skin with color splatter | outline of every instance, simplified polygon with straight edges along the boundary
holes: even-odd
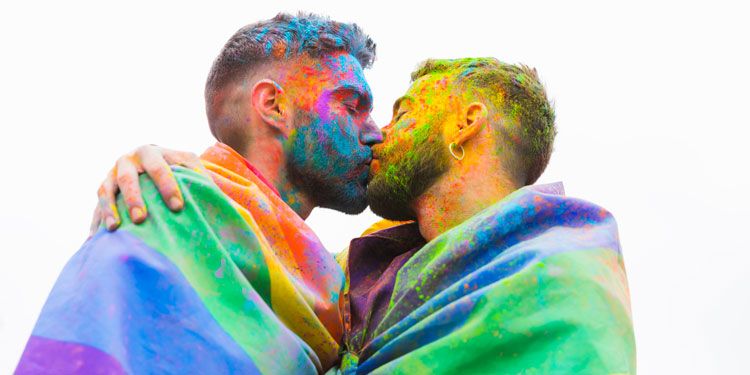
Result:
[[[351,55],[339,53],[319,59],[304,58],[287,72],[282,72],[280,80],[285,87],[289,87],[288,95],[294,106],[294,128],[284,142],[284,147],[289,184],[278,186],[284,198],[294,208],[298,205],[294,194],[303,193],[318,206],[330,208],[349,213],[359,213],[366,207],[365,192],[371,154],[370,145],[380,141],[382,136],[369,115],[372,109],[372,94],[359,64]]]
[[[527,68],[502,63],[494,59],[429,60],[413,74],[414,82],[404,95],[395,102],[392,122],[383,129],[386,141],[373,147],[374,157],[368,189],[368,200],[374,212],[388,219],[397,220],[418,219],[423,234],[428,240],[465,220],[538,177],[548,158],[554,136],[553,114],[541,87],[536,79],[531,79],[535,73]]]
[[[266,122],[260,125],[248,125],[250,142],[246,149],[238,151],[257,168],[278,190],[285,201],[304,219],[316,205],[349,213],[360,213],[366,206],[365,192],[371,154],[370,146],[382,141],[382,135],[370,116],[372,108],[372,95],[361,66],[355,58],[343,51],[318,58],[303,55],[281,64],[273,64],[264,71],[264,75],[274,86],[268,86],[272,94],[267,94],[257,85],[262,85],[257,76],[250,75],[242,81],[226,86],[213,102],[216,107],[231,107],[224,110],[228,121],[238,121],[234,113],[239,112],[246,121],[255,123]],[[267,95],[257,101],[253,95]],[[247,104],[254,101],[253,107]]]

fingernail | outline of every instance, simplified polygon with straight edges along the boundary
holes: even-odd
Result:
[[[178,197],[174,196],[169,199],[169,207],[173,210],[180,210],[182,207],[182,203],[180,199]]]
[[[131,209],[131,217],[134,222],[137,222],[141,220],[145,217],[145,214],[143,210],[139,207],[135,207]]]
[[[108,230],[111,230],[115,228],[116,222],[115,218],[111,216],[109,216],[105,218],[105,223]]]

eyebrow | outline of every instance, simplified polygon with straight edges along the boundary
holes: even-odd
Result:
[[[404,95],[396,100],[394,103],[393,108],[393,113],[394,117],[401,104],[404,100],[408,100],[412,101],[414,100],[413,97],[412,97],[408,95]]]

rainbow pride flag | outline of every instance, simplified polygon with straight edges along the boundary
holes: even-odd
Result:
[[[347,267],[347,282],[344,307],[347,346],[340,367],[330,370],[331,374],[621,374],[635,374],[635,348],[628,289],[615,221],[609,212],[589,202],[563,196],[561,184],[523,188],[426,244],[422,241],[417,224],[403,224],[371,233],[352,241],[347,254],[338,257]]]
[[[122,227],[112,234],[102,229],[85,243],[64,268],[48,298],[16,370],[18,374],[41,373],[81,374],[154,373],[187,374],[320,373],[337,362],[342,329],[338,298],[344,282],[344,273],[303,220],[286,205],[241,156],[222,143],[208,149],[202,158],[210,173],[210,177],[179,167],[173,169],[185,199],[185,209],[176,214],[169,211],[150,180],[142,175],[141,184],[150,216],[144,224],[134,225],[123,215]],[[126,208],[121,199],[117,208],[124,213]]]

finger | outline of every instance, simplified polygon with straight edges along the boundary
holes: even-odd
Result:
[[[170,167],[162,153],[157,148],[141,148],[136,154],[142,167],[154,182],[163,199],[171,210],[178,211],[182,209],[183,205],[183,199],[177,182]]]
[[[128,210],[129,215],[132,221],[137,224],[142,223],[146,218],[147,214],[147,210],[143,201],[139,183],[138,170],[132,157],[123,157],[118,160],[116,180],[119,190],[121,191]]]
[[[99,200],[97,208],[99,211],[99,221],[103,220],[107,229],[111,231],[116,229],[120,224],[121,220],[116,205],[116,194],[118,189],[116,184],[115,177],[117,171],[115,166],[108,174],[98,191],[98,196]]]

